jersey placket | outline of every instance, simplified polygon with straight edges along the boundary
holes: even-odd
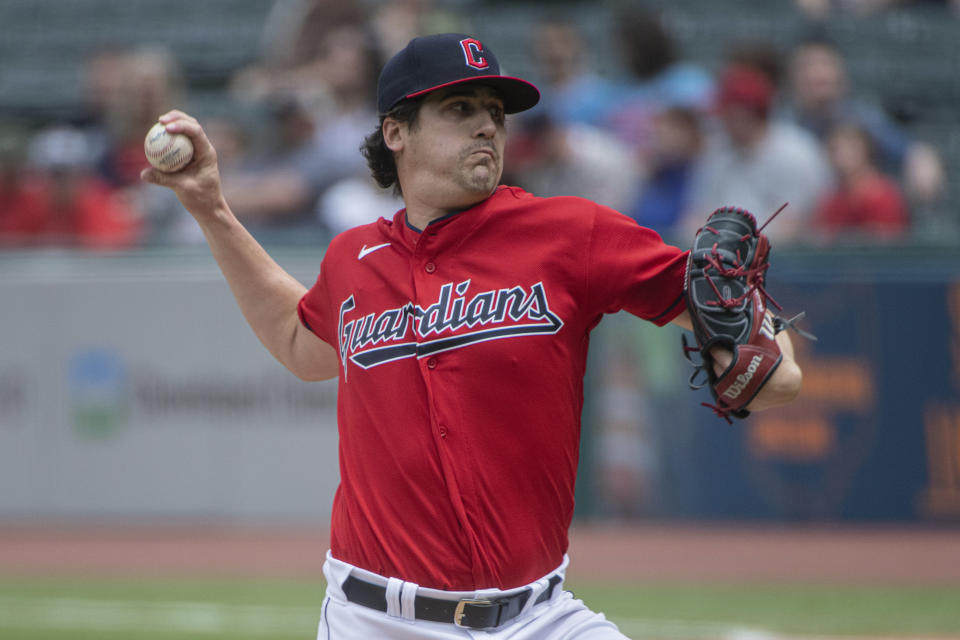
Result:
[[[425,385],[432,429],[445,480],[448,495],[471,550],[471,565],[475,574],[480,565],[476,542],[476,534],[472,529],[467,513],[470,492],[474,490],[472,478],[472,461],[465,451],[466,439],[458,437],[457,408],[448,404],[456,395],[442,392],[456,383],[445,377],[450,375],[444,364],[445,359],[458,357],[458,350],[453,350],[416,358]],[[427,228],[419,237],[414,248],[412,259],[414,301],[422,310],[437,301],[443,285],[456,279],[444,265],[445,235],[438,229]],[[418,330],[418,341],[422,343],[437,337],[420,335]]]

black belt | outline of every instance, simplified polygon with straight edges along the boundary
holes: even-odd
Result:
[[[522,611],[532,592],[531,587],[513,595],[496,598],[466,598],[456,601],[420,596],[415,596],[415,618],[419,620],[452,623],[458,626],[476,629],[487,629],[497,627],[516,617]],[[386,587],[367,582],[351,575],[342,583],[342,590],[350,602],[384,612],[387,612]],[[550,599],[554,589],[562,580],[560,576],[554,575],[549,580],[548,587],[538,596],[535,605]]]

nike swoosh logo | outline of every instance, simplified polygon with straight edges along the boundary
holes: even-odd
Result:
[[[371,247],[363,246],[359,252],[358,256],[358,260],[363,259],[367,255],[377,250],[390,245],[390,243],[383,243],[385,244],[376,245]]]

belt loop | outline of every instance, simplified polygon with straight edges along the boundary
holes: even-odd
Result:
[[[528,612],[536,604],[539,597],[549,586],[549,579],[543,578],[536,581],[529,586],[533,590],[525,603],[519,614],[522,615]]]
[[[415,601],[419,585],[411,582],[403,582],[400,593],[401,617],[415,623]]]
[[[392,617],[400,617],[402,610],[400,597],[404,582],[399,579],[390,577],[387,581],[386,590],[385,594],[387,607],[386,614]]]

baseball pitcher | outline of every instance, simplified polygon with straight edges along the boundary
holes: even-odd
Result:
[[[340,484],[335,496],[325,573],[329,587],[320,614],[319,639],[624,639],[617,627],[563,589],[578,456],[584,373],[590,332],[606,314],[623,310],[661,326],[673,322],[695,331],[697,359],[715,396],[714,410],[728,418],[791,401],[799,391],[800,377],[784,322],[767,311],[764,277],[769,246],[749,213],[727,207],[711,215],[689,252],[665,244],[655,232],[604,206],[577,197],[541,198],[500,183],[505,140],[505,115],[532,108],[540,95],[531,83],[501,74],[496,56],[480,40],[460,33],[415,38],[386,64],[378,82],[379,125],[362,147],[377,183],[400,193],[406,206],[391,218],[344,232],[332,240],[309,291],[282,270],[234,217],[221,192],[215,152],[195,118],[176,110],[160,117],[169,132],[188,135],[196,149],[190,165],[175,174],[146,169],[142,179],[174,189],[199,224],[248,322],[272,355],[305,381],[338,378]]]

